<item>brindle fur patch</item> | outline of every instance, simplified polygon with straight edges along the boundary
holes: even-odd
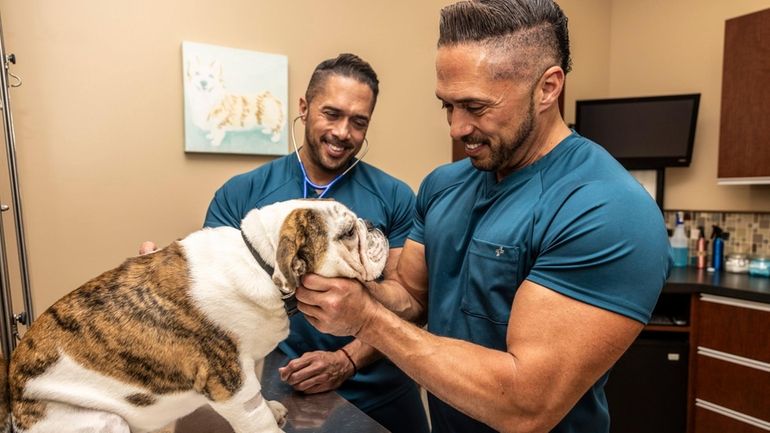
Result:
[[[284,221],[281,227],[276,259],[278,267],[286,278],[289,285],[293,288],[298,287],[302,275],[315,271],[317,263],[322,263],[327,249],[327,240],[326,226],[319,212],[314,209],[294,209]]]
[[[8,385],[8,367],[7,362],[1,350],[0,352],[0,432],[9,432],[11,423],[10,416],[10,397]]]
[[[93,279],[61,299],[37,319],[13,354],[10,370],[12,410],[19,428],[27,429],[45,413],[45,402],[24,398],[23,391],[26,383],[44,372],[58,360],[60,350],[84,367],[124,382],[147,389],[148,394],[164,394],[194,390],[214,401],[226,400],[242,386],[243,380],[235,337],[210,322],[194,304],[188,292],[190,284],[189,269],[181,246],[176,242],[158,252],[128,259],[120,266]],[[138,398],[134,403],[149,402]]]
[[[136,393],[127,396],[126,399],[128,402],[136,406],[142,407],[149,406],[153,404],[157,401],[157,398],[149,394]]]

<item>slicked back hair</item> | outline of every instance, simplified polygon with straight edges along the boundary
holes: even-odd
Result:
[[[377,75],[369,63],[354,54],[347,53],[343,53],[334,58],[325,60],[318,65],[311,76],[308,86],[306,90],[305,98],[308,104],[322,88],[327,78],[332,75],[337,75],[352,78],[368,86],[373,93],[372,110],[376,102],[379,90],[379,83]]]
[[[438,47],[475,43],[511,54],[516,50],[518,59],[509,63],[509,67],[501,71],[495,71],[495,76],[506,75],[542,74],[546,68],[555,65],[561,66],[565,74],[571,70],[571,62],[567,18],[559,6],[553,0],[469,0],[455,3],[445,7],[441,10]]]

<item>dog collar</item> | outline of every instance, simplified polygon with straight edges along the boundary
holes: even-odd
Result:
[[[253,246],[249,241],[243,231],[241,231],[242,237],[246,245],[260,267],[270,276],[274,275],[275,268],[266,262],[266,261]],[[282,296],[287,315],[290,317],[298,311],[296,298],[293,293],[287,296]]]

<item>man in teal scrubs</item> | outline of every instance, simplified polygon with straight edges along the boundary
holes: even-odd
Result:
[[[634,340],[649,318],[670,267],[669,245],[661,212],[646,191],[600,146],[570,130],[562,120],[557,104],[570,64],[567,18],[552,0],[480,0],[455,3],[442,9],[437,59],[437,95],[444,107],[453,141],[464,145],[467,159],[438,168],[425,179],[418,194],[416,223],[404,246],[397,269],[402,286],[371,293],[355,281],[306,276],[297,292],[299,309],[317,329],[337,335],[353,335],[381,351],[430,392],[430,409],[433,433],[524,432],[607,433],[610,421],[603,389],[608,370]],[[426,331],[404,320],[426,315]],[[396,314],[388,306],[409,303]]]
[[[311,78],[304,98],[300,98],[300,115],[305,128],[305,141],[298,153],[311,184],[306,181],[296,152],[275,160],[252,171],[233,177],[216,192],[207,213],[204,225],[208,227],[225,226],[239,227],[243,217],[252,209],[288,199],[326,197],[344,203],[358,215],[382,230],[388,238],[391,250],[384,274],[386,281],[395,271],[396,262],[414,218],[414,194],[406,184],[354,157],[363,145],[378,93],[378,79],[370,65],[353,54],[343,54],[318,65]],[[319,332],[308,323],[302,314],[292,315],[290,336],[278,346],[293,360],[280,370],[281,378],[300,391],[314,393],[336,389],[340,394],[394,433],[428,433],[427,421],[416,384],[388,360],[382,357],[369,346],[350,337],[337,337]]]

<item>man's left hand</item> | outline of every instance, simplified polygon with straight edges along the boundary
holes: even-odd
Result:
[[[278,369],[280,378],[296,390],[310,394],[324,392],[338,388],[344,381],[353,376],[354,369],[350,361],[344,353],[340,351],[333,352],[321,351],[305,352],[301,357],[291,361],[285,366]]]

